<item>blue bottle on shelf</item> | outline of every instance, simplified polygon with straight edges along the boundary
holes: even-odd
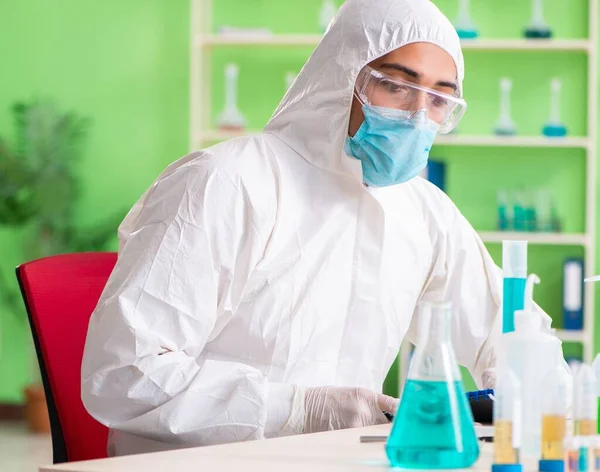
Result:
[[[454,26],[460,39],[473,39],[478,38],[479,34],[475,25],[471,18],[469,11],[469,0],[459,0],[459,10],[458,14],[457,19]]]
[[[550,110],[550,116],[548,121],[544,126],[542,130],[543,135],[550,138],[557,138],[567,136],[567,128],[560,118],[560,99],[562,86],[562,82],[558,79],[552,79],[551,83]]]
[[[524,32],[524,36],[529,39],[548,39],[552,37],[552,31],[543,18],[543,0],[532,0],[532,21],[526,28]]]

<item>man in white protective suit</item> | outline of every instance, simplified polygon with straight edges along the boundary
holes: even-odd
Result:
[[[118,455],[364,426],[388,421],[381,411],[395,412],[397,400],[381,394],[382,384],[404,338],[415,342],[421,301],[452,301],[452,338],[458,362],[468,368],[479,386],[492,387],[501,323],[502,275],[474,230],[446,195],[417,175],[425,166],[435,135],[451,131],[467,108],[462,96],[463,60],[459,39],[451,24],[429,0],[347,0],[261,135],[234,139],[189,155],[169,166],[128,214],[119,231],[120,247],[119,260],[90,322],[82,369],[82,398],[89,413],[110,429],[109,454]],[[549,329],[550,319],[540,311],[544,329]]]

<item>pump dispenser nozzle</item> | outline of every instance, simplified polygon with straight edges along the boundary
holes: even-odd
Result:
[[[534,306],[533,295],[535,284],[540,284],[540,279],[535,273],[528,276],[525,287],[524,309],[515,311],[515,328],[517,331],[526,330],[532,332],[538,332],[541,327],[541,318],[537,314],[533,312]]]
[[[527,279],[526,283],[525,292],[524,311],[532,311],[534,305],[533,298],[534,286],[541,282],[539,277],[535,274],[530,274]]]

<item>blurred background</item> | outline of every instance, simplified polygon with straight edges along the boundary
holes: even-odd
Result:
[[[0,419],[10,426],[0,427],[0,461],[7,460],[1,444],[10,444],[14,470],[28,470],[31,461],[49,459],[47,440],[30,438],[22,422],[27,415],[36,429],[44,431],[44,400],[28,324],[13,269],[24,261],[61,252],[117,250],[116,228],[127,211],[166,166],[190,151],[236,135],[257,132],[263,127],[322,35],[341,0],[125,0],[84,1],[78,0],[21,0],[0,2],[0,248]],[[529,239],[529,269],[542,279],[535,298],[550,315],[564,342],[565,355],[572,361],[594,358],[600,329],[595,329],[594,288],[581,286],[582,273],[593,274],[597,265],[598,32],[597,0],[504,0],[501,5],[485,0],[434,0],[455,24],[463,39],[466,67],[464,94],[470,108],[455,134],[440,139],[431,154],[431,164],[425,176],[446,191],[474,226],[500,265],[502,239]],[[411,351],[407,345],[390,374],[384,390],[396,395]],[[42,453],[32,459],[32,449]]]

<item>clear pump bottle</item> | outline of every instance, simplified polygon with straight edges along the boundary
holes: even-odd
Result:
[[[557,346],[553,339],[543,333],[541,315],[535,311],[533,299],[533,289],[535,284],[541,282],[535,274],[531,274],[526,281],[524,301],[524,309],[515,311],[514,320],[515,331],[503,334],[503,341],[507,365],[519,380],[522,392],[521,396],[523,405],[523,419],[522,426],[523,430],[522,451],[524,455],[533,456],[539,459],[541,451],[542,421],[541,402],[537,399],[540,386],[550,371],[555,371],[560,362],[562,355],[560,345]]]
[[[451,307],[449,303],[426,305],[425,310],[430,321],[427,336],[420,336],[421,340],[412,358],[401,401],[386,448],[388,458],[392,466],[411,469],[449,469],[470,467],[479,457],[479,448],[475,432],[472,413],[467,401],[450,338],[451,318]]]

